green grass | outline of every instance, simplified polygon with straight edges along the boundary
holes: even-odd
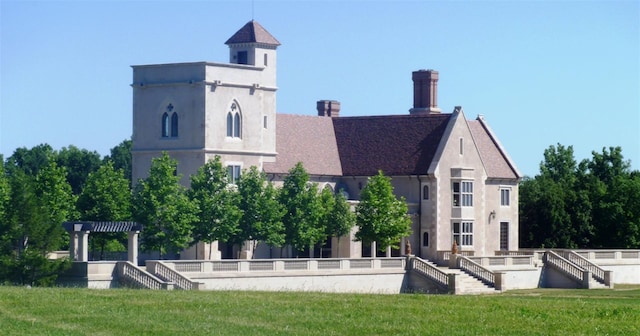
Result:
[[[640,335],[640,287],[626,287],[614,290],[556,290],[544,289],[508,292],[500,295],[475,296],[425,295],[420,294],[378,295],[316,293],[269,292],[161,291],[121,289],[107,290],[4,287],[0,286],[0,334],[7,335],[465,335]]]

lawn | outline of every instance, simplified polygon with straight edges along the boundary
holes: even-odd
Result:
[[[480,296],[425,295],[421,294],[381,295],[278,292],[157,291],[124,289],[102,290],[55,288],[0,287],[0,334],[5,335],[496,335],[640,335],[640,286],[610,290],[553,290],[549,289],[513,291],[498,295]]]

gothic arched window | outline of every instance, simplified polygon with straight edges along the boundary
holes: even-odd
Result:
[[[231,103],[230,111],[227,114],[227,137],[238,138],[242,138],[242,117],[238,106],[236,102]]]
[[[169,125],[170,127],[169,117],[168,113],[165,112],[162,116],[162,137],[169,137],[170,132]]]
[[[178,137],[178,116],[176,112],[175,111],[172,115],[171,120],[171,137]]]

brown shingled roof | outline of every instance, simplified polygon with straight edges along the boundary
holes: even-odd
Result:
[[[230,38],[225,42],[225,44],[256,43],[279,46],[280,42],[274,37],[262,26],[258,22],[251,20],[246,24],[239,30]]]
[[[266,173],[287,173],[298,162],[302,162],[308,173],[312,175],[321,175],[342,176],[339,154],[336,143],[336,136],[333,129],[332,118],[328,117],[306,116],[299,115],[277,114],[276,131],[276,163],[265,163],[263,168]]]
[[[484,165],[488,178],[506,178],[511,179],[518,178],[519,174],[515,168],[510,165],[509,160],[501,150],[498,143],[493,138],[490,132],[483,124],[480,120],[467,120],[468,124]]]
[[[344,176],[371,176],[377,174],[378,170],[382,170],[385,175],[423,175],[427,173],[451,115],[451,114],[418,114],[414,115],[405,115],[333,118],[334,127]]]

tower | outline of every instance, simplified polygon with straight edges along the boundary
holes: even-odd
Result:
[[[133,66],[133,150],[133,181],[147,176],[152,159],[166,152],[178,161],[178,173],[183,175],[182,184],[189,185],[189,175],[195,174],[200,166],[218,154],[235,179],[241,170],[255,165],[261,170],[263,162],[274,162],[276,154],[275,146],[276,136],[276,48],[281,44],[259,24],[252,20],[246,24],[225,42],[230,47],[230,63],[199,62],[141,65]]]

